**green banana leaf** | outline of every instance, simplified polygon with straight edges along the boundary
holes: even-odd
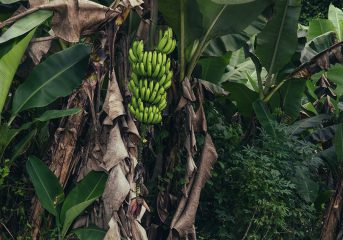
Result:
[[[40,10],[35,12],[34,12],[22,18],[17,21],[5,32],[0,36],[0,43],[3,43],[17,37],[22,35],[28,32],[41,24],[50,17],[52,16],[52,12],[50,11],[44,10]]]
[[[100,240],[104,239],[105,235],[106,235],[106,231],[95,226],[93,227],[81,228],[73,230],[73,233],[81,240]]]
[[[50,170],[41,160],[34,156],[30,156],[26,164],[27,171],[34,186],[36,194],[43,208],[53,215],[58,217],[58,212],[57,207],[58,203],[64,198],[63,190],[57,178]]]
[[[337,8],[332,4],[330,4],[329,9],[328,18],[333,24],[336,30],[336,32],[338,36],[339,40],[343,41],[343,12],[341,9]]]
[[[219,4],[242,4],[252,2],[257,0],[210,0],[213,2]]]
[[[57,53],[49,57],[42,63],[35,67],[25,82],[18,87],[15,93],[12,108],[12,119],[21,111],[31,108],[38,107],[43,107],[56,100],[57,98],[66,96],[81,83],[87,70],[88,59],[91,49],[90,45],[78,44],[63,51]]]
[[[315,37],[319,36],[328,32],[336,32],[335,26],[333,24],[330,20],[326,19],[313,19],[315,20],[311,20],[309,24],[309,28],[308,32],[307,39],[308,42],[315,38]]]
[[[30,41],[34,34],[35,30],[33,30],[23,38],[14,43],[10,50],[3,54],[0,58],[0,77],[1,75],[0,82],[0,115],[1,113],[8,95],[8,92],[12,82],[13,78],[20,63],[22,57]]]
[[[298,23],[298,19],[300,14],[301,6],[300,0],[295,1],[279,0],[274,7],[274,14],[271,20],[257,37],[256,55],[258,56],[262,64],[262,66],[266,68],[269,74],[274,74],[280,70],[290,61],[292,56],[295,52],[298,45],[297,35]]]
[[[23,1],[21,0],[0,0],[0,3],[5,4],[11,4],[16,2]]]
[[[62,236],[64,237],[68,231],[68,230],[72,223],[78,215],[82,213],[87,207],[102,195],[104,190],[108,175],[103,172],[95,172],[93,171],[88,174],[81,182],[77,184],[67,196],[62,206],[60,218],[63,225],[62,232]]]
[[[255,112],[257,118],[259,122],[265,131],[270,135],[274,137],[277,137],[276,126],[276,122],[274,118],[271,114],[269,110],[264,102],[260,100],[258,100],[253,103],[253,108]]]

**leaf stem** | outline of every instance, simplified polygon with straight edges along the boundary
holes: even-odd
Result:
[[[222,14],[225,10],[227,8],[228,4],[226,4],[221,10],[216,17],[210,26],[207,30],[206,33],[201,42],[197,48],[195,53],[192,57],[189,68],[188,68],[186,77],[190,78],[192,73],[203,50],[207,45],[208,43],[208,38],[212,30]]]
[[[264,102],[268,102],[270,99],[275,93],[275,92],[279,90],[287,80],[288,79],[286,79],[282,80],[269,94],[263,99]]]

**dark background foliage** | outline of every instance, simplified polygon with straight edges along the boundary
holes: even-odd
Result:
[[[328,12],[329,6],[332,3],[337,7],[343,8],[343,1],[341,0],[303,0],[302,3],[302,10],[300,18],[300,23],[307,25],[309,21],[310,20],[314,18],[326,18]]]

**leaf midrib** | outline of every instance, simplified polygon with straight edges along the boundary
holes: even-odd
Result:
[[[47,80],[46,82],[41,85],[42,86],[38,88],[34,91],[32,93],[18,108],[13,114],[13,116],[20,112],[23,107],[33,96],[45,86],[51,82],[52,80],[56,78],[62,74],[67,71],[81,61],[84,58],[80,58],[79,61],[76,61],[74,62],[66,68],[58,72]]]

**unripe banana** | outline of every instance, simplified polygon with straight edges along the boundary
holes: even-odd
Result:
[[[129,105],[129,109],[132,115],[135,115],[135,111],[134,107],[130,104]]]
[[[171,49],[166,53],[169,54],[173,52],[176,46],[176,41],[174,38],[172,41],[172,45]]]
[[[152,51],[149,51],[148,54],[147,62],[150,63],[152,63],[152,54],[153,56]]]
[[[141,98],[142,100],[145,99],[146,88],[144,87],[142,88],[141,89]]]
[[[161,95],[157,93],[157,95],[153,102],[151,103],[155,104],[159,103],[162,97]]]
[[[167,80],[165,84],[164,85],[164,89],[167,89],[171,86],[172,82],[170,79],[168,82]]]
[[[164,52],[162,55],[162,64],[165,65],[167,61],[167,56]]]
[[[145,65],[147,65],[148,52],[145,51],[143,55],[143,58],[142,63]]]
[[[158,122],[159,124],[162,120],[162,116],[163,115],[159,114],[158,118]]]
[[[148,62],[147,69],[147,74],[150,78],[152,75],[152,63],[150,62]]]
[[[173,71],[169,71],[167,75],[167,76],[166,80],[169,81],[172,79],[173,75]]]
[[[163,50],[169,38],[167,35],[164,35],[162,39],[160,40],[156,49],[161,52],[163,52]]]
[[[165,99],[163,99],[158,106],[158,108],[162,111],[165,107],[167,103]]]
[[[169,38],[172,38],[173,37],[173,33],[172,28],[168,27],[168,30],[167,28]]]
[[[152,80],[150,80],[149,84],[149,88],[151,92],[154,90],[154,81]]]
[[[139,90],[140,89],[136,88],[134,90],[134,95],[137,99],[139,96]]]
[[[158,123],[158,118],[159,114],[155,113],[154,113],[152,121],[153,125],[154,124]]]
[[[141,121],[139,115],[140,112],[138,108],[136,109],[135,110],[135,115],[134,115],[136,119],[139,119],[137,120]]]
[[[137,76],[133,71],[131,75],[131,81],[132,79],[137,87],[139,85],[139,81]]]
[[[139,60],[142,61],[143,57],[144,44],[142,40],[138,43],[137,47],[136,54],[137,55]]]
[[[136,52],[137,54],[137,48],[139,43],[137,42],[139,41],[134,41],[132,47],[133,52],[137,58]]]
[[[143,122],[146,123],[147,123],[148,115],[147,111],[146,113],[145,111],[143,114]]]
[[[157,91],[153,91],[150,97],[148,102],[150,102],[150,103],[154,101],[156,97],[157,93]]]
[[[134,109],[139,109],[139,106],[137,102],[137,99],[134,95],[131,100],[132,102],[132,104],[131,104]]]
[[[158,76],[161,68],[161,64],[157,64],[157,65],[152,75],[154,78]]]
[[[165,91],[164,87],[162,86],[161,85],[157,94],[162,96],[162,95]]]
[[[160,84],[159,82],[156,82],[154,89],[155,92],[156,90],[157,94],[159,92]]]
[[[140,102],[139,107],[140,112],[143,112],[144,110],[144,106],[142,102]]]
[[[135,64],[135,72],[138,76],[141,75],[142,75],[142,74],[140,70],[140,63],[139,62]]]
[[[165,73],[160,80],[159,83],[161,85],[163,85],[167,78],[167,76]]]
[[[164,53],[168,53],[171,49],[173,44],[173,39],[172,38],[168,38],[167,42],[165,46],[166,47],[164,47],[162,52]]]
[[[139,66],[139,69],[142,76],[146,76],[146,73],[145,68],[143,62],[141,62]]]
[[[148,89],[147,87],[145,96],[144,100],[147,101],[151,98],[150,97],[151,92],[149,88]]]
[[[147,90],[148,86],[148,81],[149,80],[145,79],[143,81],[143,88],[144,86]]]
[[[138,61],[137,57],[135,56],[132,49],[130,47],[129,52],[129,59],[131,63],[134,63]]]
[[[170,70],[171,65],[171,61],[169,57],[167,60],[166,67],[166,71],[169,72]]]
[[[157,62],[158,64],[162,64],[163,57],[161,52],[159,52],[157,56]]]
[[[159,41],[162,39],[163,35],[163,32],[160,28],[159,33],[159,39],[158,37]]]
[[[149,112],[148,123],[152,123],[154,116],[154,114],[151,110],[151,108]]]
[[[139,112],[139,121],[142,122],[143,122],[143,112]]]
[[[163,64],[162,67],[158,76],[158,78],[161,78],[164,74],[166,70],[166,68]]]
[[[157,52],[155,51],[153,51],[152,60],[152,64],[153,68],[155,68],[157,64]]]

